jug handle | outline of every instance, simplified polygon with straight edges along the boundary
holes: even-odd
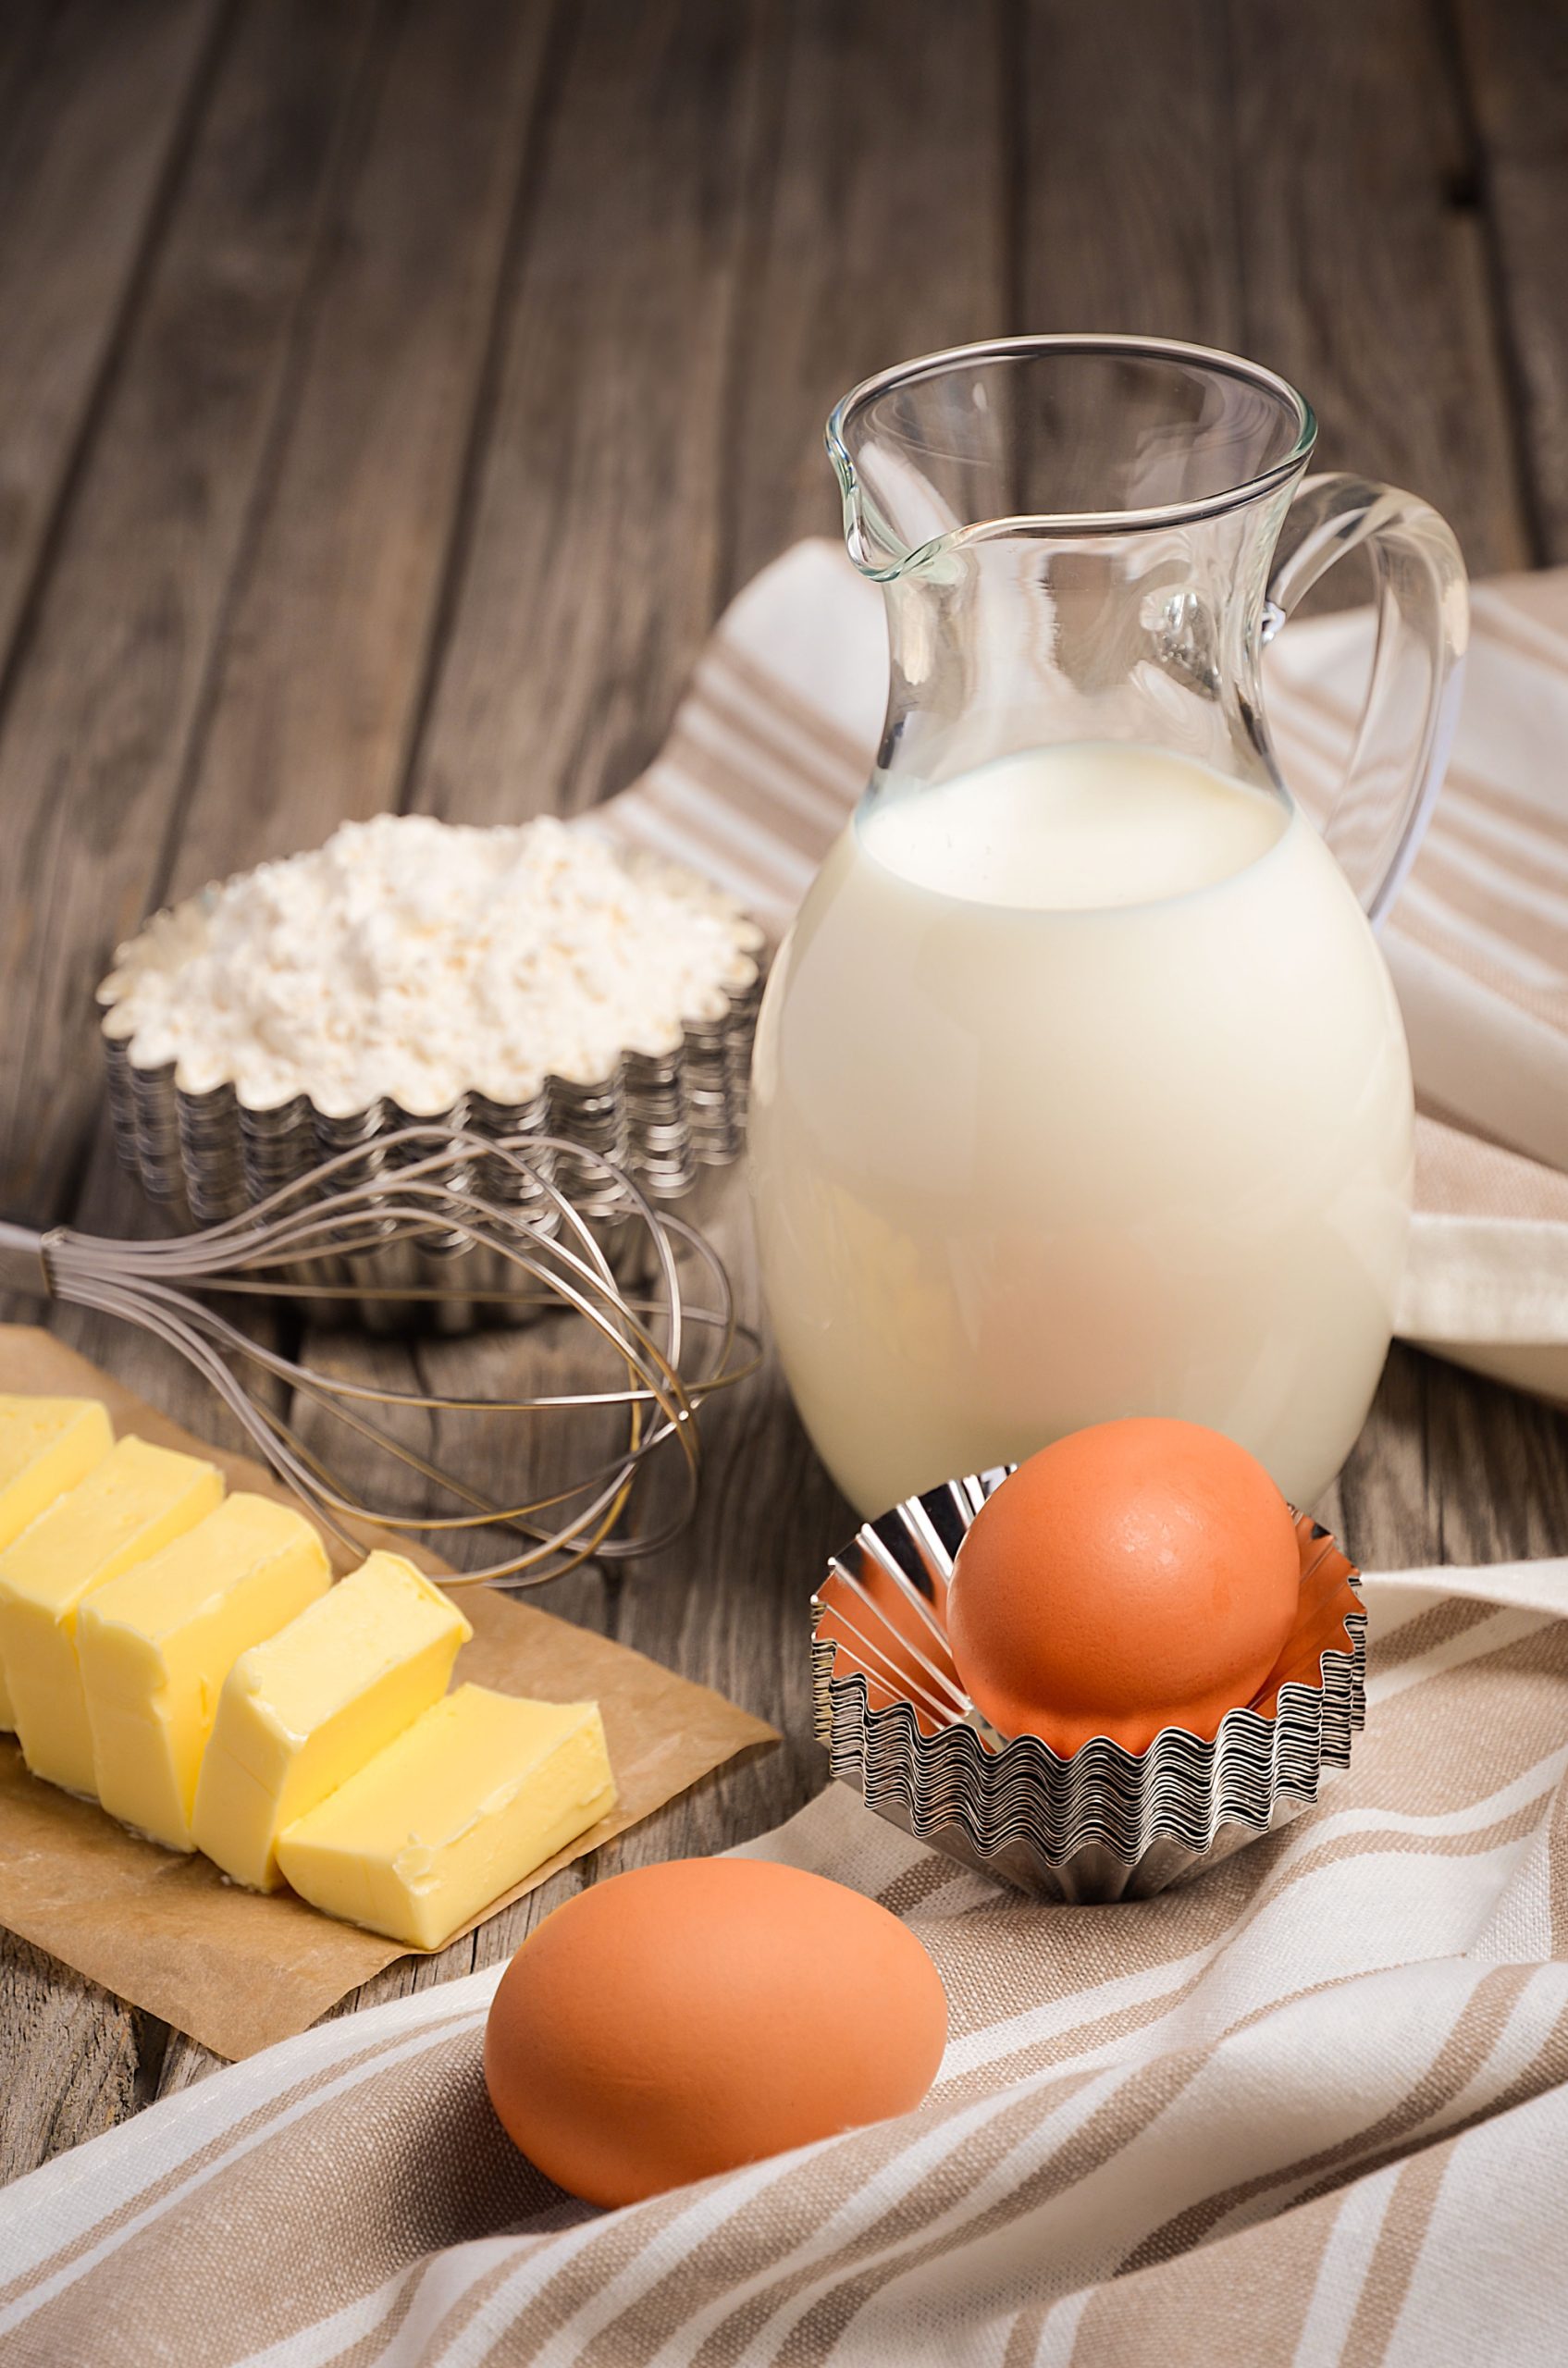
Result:
[[[1352,550],[1364,548],[1372,562],[1376,591],[1377,634],[1370,682],[1347,773],[1322,832],[1376,928],[1390,907],[1416,855],[1446,768],[1457,716],[1468,633],[1467,580],[1460,548],[1451,527],[1429,505],[1406,492],[1343,473],[1305,478],[1284,520],[1267,591],[1263,636],[1266,641],[1332,564]]]

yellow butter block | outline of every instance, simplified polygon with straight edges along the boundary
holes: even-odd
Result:
[[[241,1653],[275,1634],[328,1589],[331,1570],[318,1533],[298,1511],[265,1498],[237,1492],[176,1541],[98,1588],[82,1605],[78,1618],[77,1645],[93,1741],[96,1792],[104,1807],[129,1825],[176,1850],[192,1850],[191,1819],[198,1773],[225,1679]]]
[[[0,1551],[10,1545],[56,1498],[81,1480],[108,1453],[114,1439],[105,1408],[96,1400],[0,1394]],[[15,1725],[3,1665],[0,1661],[0,1729],[10,1731]]]
[[[80,1607],[97,1589],[193,1526],[223,1498],[223,1480],[213,1464],[129,1437],[120,1440],[77,1486],[62,1496],[0,1554],[0,1644],[19,1740],[31,1770],[78,1794],[92,1794],[94,1781],[92,1741],[75,1639]]]
[[[0,1551],[10,1546],[19,1535],[65,1491],[76,1486],[112,1449],[113,1433],[105,1406],[95,1400],[0,1394]]]
[[[465,1684],[439,1701],[322,1803],[282,1832],[277,1848],[289,1884],[319,1909],[417,1947],[432,1949],[606,1815],[617,1798],[598,1705],[556,1705],[520,1699]]]
[[[256,1890],[275,1889],[280,1881],[276,1854],[278,1833],[311,1810],[394,1739],[445,1692],[457,1649],[473,1632],[454,1604],[411,1563],[395,1554],[378,1551],[272,1637],[240,1655],[225,1683],[197,1784],[193,1823],[195,1844],[232,1879]]]

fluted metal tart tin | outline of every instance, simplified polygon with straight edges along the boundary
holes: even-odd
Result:
[[[1302,1558],[1302,1603],[1291,1637],[1253,1703],[1228,1711],[1213,1741],[1170,1726],[1141,1755],[1098,1736],[1064,1759],[1033,1734],[1003,1739],[968,1700],[946,1645],[945,1605],[958,1545],[981,1507],[1014,1469],[1005,1466],[949,1482],[865,1524],[833,1562],[812,1603],[813,1719],[834,1778],[855,1789],[879,1816],[953,1858],[1038,1897],[1085,1903],[1146,1896],[1201,1872],[1315,1801],[1323,1774],[1345,1767],[1364,1717],[1364,1619],[1356,1591],[1356,1573],[1327,1531],[1304,1517],[1296,1525]]]
[[[350,1116],[329,1115],[303,1093],[271,1107],[248,1107],[230,1082],[196,1093],[178,1083],[174,1063],[150,1068],[134,1063],[106,988],[100,988],[101,1031],[117,1153],[121,1163],[178,1225],[205,1226],[233,1217],[340,1152],[361,1151],[368,1175],[385,1165],[387,1141],[410,1125],[446,1126],[492,1139],[554,1135],[603,1156],[628,1171],[649,1198],[663,1204],[695,1199],[705,1175],[735,1161],[744,1144],[751,1044],[762,984],[761,966],[751,984],[729,993],[722,1016],[685,1023],[682,1043],[666,1054],[624,1052],[608,1078],[589,1085],[550,1075],[529,1102],[502,1105],[475,1091],[438,1114],[406,1112],[386,1098]],[[427,1285],[441,1289],[447,1326],[473,1322],[479,1308],[450,1294],[493,1290],[500,1283],[473,1249],[447,1258],[399,1245],[343,1262],[344,1311],[388,1323],[406,1321],[410,1308],[387,1297]],[[619,1220],[609,1188],[600,1205],[588,1209],[613,1256]],[[484,1191],[513,1199],[521,1188],[515,1171],[497,1162],[495,1174],[478,1178]]]

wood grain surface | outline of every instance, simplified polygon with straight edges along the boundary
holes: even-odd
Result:
[[[1031,327],[1140,328],[1244,347],[1299,380],[1323,414],[1325,458],[1410,484],[1454,520],[1475,573],[1568,558],[1568,37],[1562,10],[1520,0],[17,0],[0,32],[0,796],[13,855],[0,873],[0,1206],[10,1215],[135,1232],[150,1220],[109,1154],[91,998],[116,941],[166,894],[323,836],[340,816],[397,806],[483,821],[581,808],[624,785],[658,746],[685,673],[722,601],[777,550],[836,516],[820,432],[830,401],[864,372],[939,343]],[[785,1748],[721,1777],[439,1958],[389,1969],[364,1994],[380,1998],[503,1955],[568,1889],[642,1858],[723,1847],[790,1814],[822,1781],[807,1719],[804,1602],[825,1553],[850,1525],[772,1367],[711,1411],[702,1503],[682,1542],[624,1576],[577,1575],[549,1603],[721,1688],[785,1729]],[[1487,1560],[1568,1549],[1568,1423],[1514,1394],[1401,1349],[1327,1512],[1368,1565]],[[14,2175],[204,2073],[204,2054],[17,1942],[0,1943],[0,2176]],[[420,1346],[312,1335],[310,1353],[352,1369],[512,1380],[570,1360],[549,1338]],[[169,1355],[103,1322],[56,1312],[59,1329],[188,1424],[227,1437],[201,1388]],[[743,1200],[731,1178],[711,1216],[747,1314],[759,1314]]]

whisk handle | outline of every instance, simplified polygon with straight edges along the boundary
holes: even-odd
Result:
[[[51,1299],[55,1293],[44,1239],[33,1229],[0,1219],[0,1289],[18,1291]]]

